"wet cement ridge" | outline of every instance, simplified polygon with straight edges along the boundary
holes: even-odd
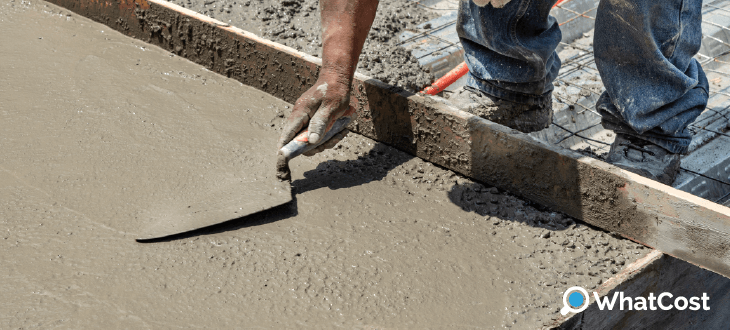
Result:
[[[576,153],[546,145],[527,136],[454,109],[450,109],[433,99],[412,94],[358,74],[353,88],[359,117],[352,126],[352,130],[468,176],[508,190],[520,196],[560,211],[609,231],[615,232],[669,254],[730,277],[730,220],[730,209],[718,205],[637,176],[596,160],[583,159]],[[215,71],[243,82],[292,103],[313,82],[318,71],[318,61],[307,55],[284,46],[242,33],[238,29],[210,24],[211,19],[164,1],[124,1],[118,6],[101,7],[92,2],[65,0],[54,0],[53,2],[79,12],[101,22],[107,22],[114,28],[190,59]]]

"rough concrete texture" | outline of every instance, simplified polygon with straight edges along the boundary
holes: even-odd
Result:
[[[351,135],[337,148],[311,158],[297,158],[292,163],[295,202],[181,239],[151,244],[136,244],[133,239],[148,219],[143,214],[153,205],[176,199],[181,191],[195,195],[195,182],[233,177],[246,165],[266,158],[268,140],[240,139],[248,127],[262,129],[262,136],[276,136],[290,105],[199,66],[43,2],[4,0],[0,5],[0,28],[11,33],[0,34],[0,43],[13,46],[0,53],[0,88],[7,97],[0,105],[2,136],[0,171],[1,274],[0,291],[12,298],[0,302],[0,328],[58,327],[77,328],[269,327],[314,328],[369,326],[396,327],[537,327],[556,315],[564,289],[577,284],[591,289],[649,250],[634,243],[614,237],[556,213],[541,210],[495,188],[482,185],[364,137]],[[243,121],[248,111],[257,114],[253,122]],[[176,159],[160,157],[175,153]]]
[[[322,41],[318,0],[291,0],[285,1],[263,0],[172,0],[171,2],[222,21],[269,39],[315,56],[321,56]],[[412,92],[418,92],[433,81],[433,76],[419,67],[415,57],[399,45],[397,36],[406,29],[411,28],[436,16],[418,7],[415,2],[406,0],[380,1],[378,12],[362,52],[358,66],[360,72],[392,85],[401,87]]]

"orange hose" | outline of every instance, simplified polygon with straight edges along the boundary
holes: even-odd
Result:
[[[445,75],[437,80],[430,86],[424,89],[423,93],[430,95],[435,95],[443,90],[450,85],[463,76],[468,72],[468,68],[465,62],[463,62],[451,70]]]
[[[451,70],[446,74],[440,78],[435,81],[431,86],[427,87],[421,92],[430,95],[435,95],[446,89],[449,86],[462,77],[468,72],[468,68],[465,62],[463,62]],[[555,7],[569,0],[559,0],[553,7]]]

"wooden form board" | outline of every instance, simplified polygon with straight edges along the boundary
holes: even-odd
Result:
[[[701,309],[697,311],[672,309],[668,311],[657,308],[652,311],[650,307],[645,310],[635,310],[621,307],[618,301],[614,309],[601,309],[593,296],[593,292],[589,290],[590,302],[585,310],[577,314],[570,313],[564,316],[558,313],[542,329],[578,330],[583,329],[685,329],[689,327],[696,329],[725,329],[730,321],[730,314],[725,312],[730,306],[730,279],[708,270],[700,269],[690,264],[654,250],[649,254],[627,266],[623,270],[606,281],[595,290],[601,300],[612,299],[618,294],[622,294],[626,297],[648,297],[651,292],[656,297],[664,292],[672,293],[673,297],[700,297],[706,294],[709,299],[707,302],[708,310]],[[674,299],[669,298],[664,300],[664,304],[674,303]]]
[[[730,209],[571,151],[546,144],[529,136],[443,104],[436,98],[412,94],[358,73],[354,82],[352,102],[358,109],[357,120],[350,127],[354,131],[475,179],[507,190],[515,194],[623,236],[730,278]],[[54,3],[109,26],[125,34],[158,46],[221,74],[235,79],[292,103],[316,81],[321,60],[192,11],[161,0],[48,0]]]

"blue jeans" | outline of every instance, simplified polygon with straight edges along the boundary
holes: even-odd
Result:
[[[606,90],[600,97],[596,106],[602,116],[603,126],[616,132],[636,136],[654,143],[674,153],[685,153],[693,137],[687,128],[705,108],[708,99],[709,85],[701,66],[693,57],[699,50],[701,42],[701,0],[602,0],[597,11],[594,41],[594,54],[597,67]],[[562,37],[558,24],[549,13],[556,0],[512,0],[501,8],[495,8],[490,4],[480,7],[470,0],[460,0],[457,30],[465,51],[465,60],[469,68],[468,84],[498,98],[526,104],[533,104],[550,97],[561,63],[555,50]]]

